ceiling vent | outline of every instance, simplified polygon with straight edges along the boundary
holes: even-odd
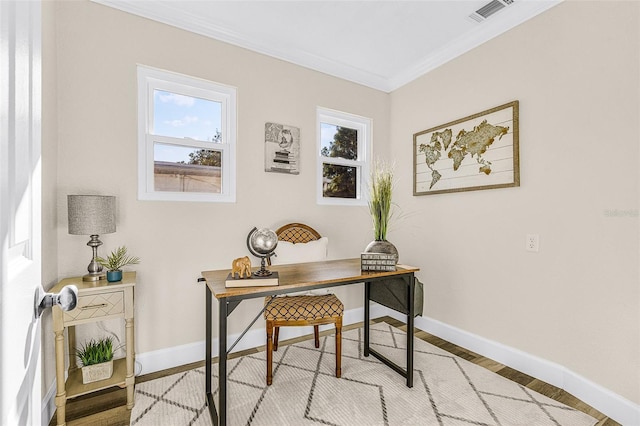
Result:
[[[511,4],[512,4],[514,0],[493,0],[474,12],[468,16],[476,22],[482,22],[487,19],[494,14],[499,11]]]

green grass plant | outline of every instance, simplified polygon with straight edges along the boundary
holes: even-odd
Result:
[[[371,174],[369,208],[372,218],[374,230],[374,237],[376,241],[385,241],[389,222],[393,214],[392,209],[393,173],[392,168],[383,162],[379,161],[375,164]]]
[[[106,337],[98,340],[92,339],[75,351],[83,366],[87,366],[107,362],[113,359],[113,339],[110,337]]]

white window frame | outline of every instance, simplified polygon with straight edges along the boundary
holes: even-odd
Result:
[[[316,132],[317,145],[316,150],[317,165],[316,170],[317,175],[316,183],[317,205],[366,206],[368,199],[367,190],[372,154],[372,119],[323,107],[317,107]],[[351,160],[340,158],[325,157],[321,155],[322,144],[321,139],[321,123],[325,123],[357,130],[358,140],[357,160]],[[356,198],[323,197],[323,163],[354,167],[358,168],[356,187]]]
[[[138,83],[138,200],[224,202],[236,202],[236,88],[176,73],[139,65],[137,69]],[[221,172],[222,184],[221,193],[176,192],[156,191],[154,187],[154,142],[204,149],[221,151],[222,163]],[[163,136],[153,134],[154,100],[154,93],[156,89],[214,101],[222,104],[222,116],[221,127],[222,142],[213,144],[210,142]]]

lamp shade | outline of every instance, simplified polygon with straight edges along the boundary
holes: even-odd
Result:
[[[68,195],[68,233],[76,235],[96,235],[116,232],[115,209],[115,196],[81,195]]]

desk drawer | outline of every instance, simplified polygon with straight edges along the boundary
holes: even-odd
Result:
[[[109,317],[122,315],[124,312],[124,291],[112,291],[101,293],[93,293],[89,295],[79,295],[76,309],[64,313],[64,323],[80,321],[90,319],[98,319],[102,317]]]

